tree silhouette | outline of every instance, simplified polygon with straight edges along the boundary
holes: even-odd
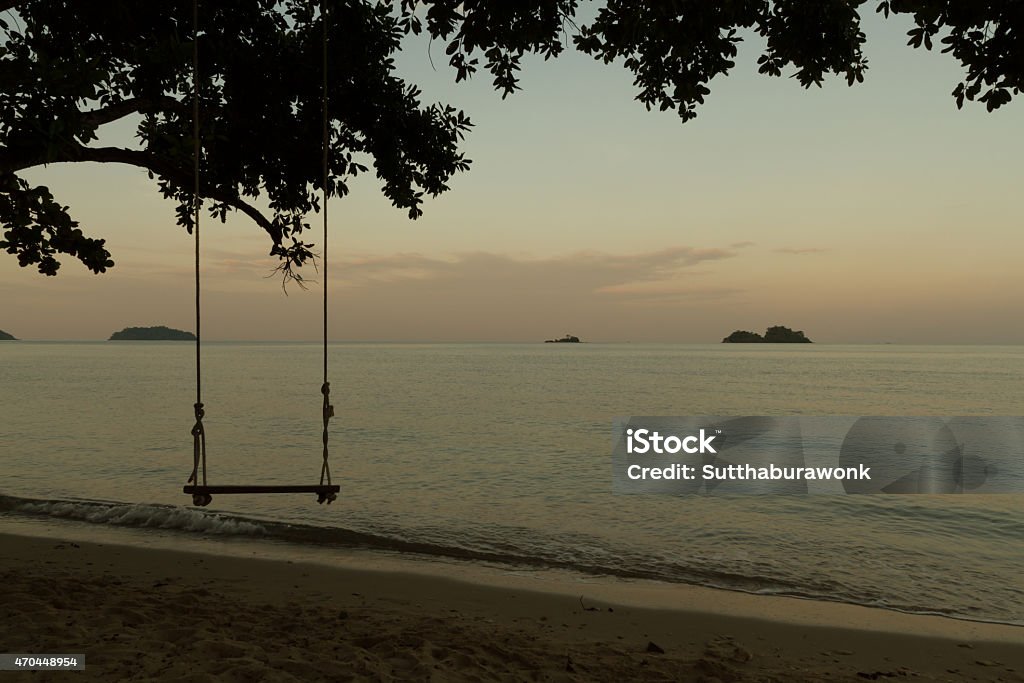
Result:
[[[33,167],[66,162],[122,163],[146,169],[165,197],[176,202],[178,224],[192,230],[193,186],[192,50],[198,39],[202,195],[211,214],[223,220],[229,211],[241,211],[266,231],[287,278],[313,256],[303,217],[318,209],[321,186],[321,40],[324,29],[318,0],[204,0],[198,37],[193,32],[191,0],[0,0],[0,173],[1,248],[48,276],[59,270],[58,254],[72,255],[97,274],[114,265],[102,239],[87,237],[46,186],[34,187],[18,174]],[[833,74],[852,84],[863,79],[866,68],[859,11],[863,0],[731,0],[727,2],[606,0],[589,24],[576,26],[578,0],[397,0],[391,4],[366,0],[326,0],[329,77],[327,104],[332,120],[328,196],[345,196],[350,179],[369,169],[356,160],[368,156],[390,202],[413,218],[421,215],[423,198],[445,192],[453,175],[470,167],[458,146],[472,124],[466,114],[444,104],[423,104],[418,88],[395,75],[394,57],[406,35],[424,33],[441,42],[459,81],[485,68],[503,98],[517,90],[521,58],[530,53],[555,58],[570,46],[607,63],[619,61],[634,74],[638,100],[649,108],[675,109],[683,122],[694,118],[714,76],[729,74],[743,31],[754,31],[768,41],[758,61],[760,72],[777,77],[788,71],[806,88]],[[990,111],[1008,102],[1022,86],[1024,3],[1014,0],[960,3],[934,0],[883,0],[876,10],[913,16],[910,45],[930,49],[939,41],[965,67],[965,78],[952,91],[959,107],[966,100],[982,101]],[[136,116],[138,144],[132,147],[97,146],[104,125]],[[267,202],[269,215],[253,205],[255,199]]]

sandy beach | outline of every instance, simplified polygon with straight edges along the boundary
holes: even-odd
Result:
[[[533,590],[528,582],[496,572],[476,583],[431,571],[349,568],[0,534],[0,579],[3,583],[2,651],[14,653],[86,653],[86,669],[75,680],[272,681],[368,680],[507,681],[814,681],[903,679],[917,681],[1024,681],[1024,628],[909,615],[846,605],[682,587],[544,582],[544,590]],[[3,673],[4,680],[65,680],[68,672]]]

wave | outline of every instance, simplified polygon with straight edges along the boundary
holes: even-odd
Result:
[[[515,530],[508,529],[504,540],[467,535],[465,544],[425,542],[343,528],[280,522],[172,505],[142,504],[76,499],[39,499],[0,495],[0,513],[40,518],[57,518],[93,524],[142,529],[148,528],[187,534],[207,534],[230,538],[261,539],[308,546],[375,550],[528,569],[557,569],[597,576],[703,586],[755,594],[783,596],[863,605],[916,614],[931,614],[968,620],[1022,625],[1014,620],[999,620],[932,606],[900,605],[874,597],[862,596],[833,581],[822,580],[817,586],[788,580],[779,576],[766,576],[755,571],[733,572],[700,566],[699,557],[684,565],[675,558],[660,558],[627,549],[611,550],[592,545],[593,539],[562,539],[560,546],[539,544],[535,531],[523,530],[526,536],[517,540]],[[566,541],[578,540],[572,551],[567,550]]]
[[[523,530],[527,537],[518,540],[516,530],[509,529],[505,540],[465,534],[468,544],[425,542],[337,527],[328,527],[264,520],[238,515],[170,505],[129,503],[75,499],[37,499],[0,495],[0,512],[36,517],[58,518],[95,524],[134,528],[148,528],[187,533],[211,534],[228,537],[255,538],[314,546],[375,550],[530,568],[564,569],[586,574],[679,583],[683,582],[755,592],[770,584],[775,590],[795,590],[796,586],[776,585],[762,577],[680,566],[637,553],[633,554],[613,553],[593,545],[586,551],[581,538],[576,552],[567,552],[565,548],[537,546],[536,532]]]
[[[261,523],[236,516],[205,512],[189,508],[171,506],[116,503],[84,500],[53,500],[22,498],[0,495],[0,512],[11,512],[33,517],[50,517],[123,527],[152,528],[223,535],[252,537],[266,535],[266,530]]]

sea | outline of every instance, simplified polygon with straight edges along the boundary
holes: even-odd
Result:
[[[366,552],[533,572],[557,571],[610,580],[702,585],[746,592],[794,596],[966,619],[1024,625],[1024,495],[625,495],[612,490],[612,422],[624,416],[1024,416],[1024,346],[336,343],[329,346],[329,373],[336,416],[330,423],[330,472],[342,493],[332,505],[319,505],[313,494],[215,496],[211,506],[198,509],[181,489],[192,469],[193,404],[196,398],[194,345],[180,342],[0,342],[0,530],[73,530],[79,535],[114,529],[154,535],[179,548],[228,546],[241,541],[299,557]],[[315,343],[204,343],[202,360],[210,484],[312,484],[320,481],[322,348]]]

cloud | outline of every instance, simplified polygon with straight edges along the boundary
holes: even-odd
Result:
[[[663,282],[640,282],[614,285],[597,290],[597,293],[611,295],[649,305],[656,305],[715,300],[727,298],[742,294],[745,290],[739,288],[716,286],[686,286]]]
[[[774,250],[775,252],[796,255],[808,255],[824,253],[828,251],[827,249],[813,247],[799,248],[785,247],[783,248],[778,248]]]
[[[757,244],[751,241],[738,241],[740,242],[735,242],[729,245],[731,248],[738,249],[754,246]]]
[[[678,281],[698,274],[693,267],[732,258],[737,254],[729,249],[674,246],[659,250],[629,254],[612,254],[596,251],[585,251],[553,257],[537,258],[485,252],[467,252],[443,258],[410,253],[352,258],[332,266],[331,279],[347,288],[372,287],[379,290],[385,285],[406,288],[412,283],[421,290],[480,289],[509,292],[548,291],[555,287],[561,293],[570,292],[580,295],[607,295],[660,298],[705,295],[709,291],[692,284],[681,286]]]
[[[635,298],[676,296],[681,297],[704,295],[706,291],[689,280],[709,274],[708,267],[738,255],[733,249],[714,247],[671,246],[662,249],[628,254],[615,254],[594,250],[544,257],[481,251],[436,255],[409,252],[346,255],[330,259],[329,282],[331,289],[376,296],[389,292],[465,291],[544,292],[552,288],[581,295],[604,295]],[[203,278],[209,287],[232,291],[258,286],[259,280],[279,278],[274,272],[278,260],[237,250],[210,249],[203,262]],[[310,263],[300,271],[313,289],[320,278],[320,274]],[[190,268],[184,263],[180,268],[168,269],[166,275],[181,278]]]
[[[387,255],[374,255],[343,259],[334,269],[339,270],[338,275],[343,282],[354,285],[440,278],[458,271],[461,259],[457,257],[448,258],[430,257],[415,253],[396,253]]]

